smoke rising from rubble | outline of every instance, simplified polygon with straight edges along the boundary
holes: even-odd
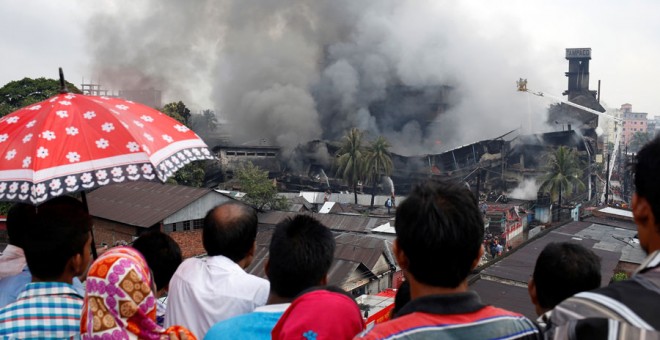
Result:
[[[516,199],[525,200],[533,200],[537,198],[537,194],[539,190],[540,186],[535,179],[526,179],[520,182],[518,186],[509,193],[507,195],[512,198]]]
[[[469,2],[425,0],[404,2],[391,0],[360,2],[345,0],[281,0],[264,2],[251,0],[200,1],[151,0],[135,4],[125,1],[113,8],[105,8],[90,21],[89,42],[95,59],[94,74],[116,86],[125,88],[152,87],[163,90],[164,101],[181,100],[193,107],[212,108],[230,121],[234,142],[241,143],[264,138],[291,151],[300,143],[318,139],[339,139],[351,126],[366,130],[371,138],[383,134],[393,146],[393,151],[404,154],[428,154],[484,139],[492,138],[519,127],[537,132],[543,125],[547,103],[515,92],[515,82],[521,75],[535,80],[537,88],[546,87],[538,79],[546,78],[544,67],[561,62],[562,48],[553,47],[554,54],[529,48],[531,39],[504,17],[476,17]]]

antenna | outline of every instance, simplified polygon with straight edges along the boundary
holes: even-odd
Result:
[[[59,73],[60,87],[60,91],[59,91],[61,94],[66,93],[68,93],[68,91],[64,78],[63,71],[61,67],[59,67]]]

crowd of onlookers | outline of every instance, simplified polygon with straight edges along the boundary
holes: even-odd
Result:
[[[631,204],[641,246],[649,255],[630,279],[601,287],[601,262],[594,252],[575,243],[551,243],[541,251],[528,284],[529,295],[539,317],[533,321],[518,313],[482,303],[478,295],[468,288],[468,275],[477,267],[485,252],[483,220],[476,198],[463,186],[434,181],[419,184],[396,209],[394,255],[407,280],[397,292],[391,320],[366,327],[361,311],[351,295],[327,283],[335,249],[335,238],[329,229],[311,216],[301,215],[281,221],[274,229],[265,266],[266,280],[245,272],[254,257],[258,221],[255,210],[238,202],[225,203],[210,210],[204,220],[202,242],[208,256],[183,260],[178,244],[159,230],[143,234],[130,245],[110,248],[93,261],[90,253],[92,220],[81,201],[62,195],[36,207],[18,202],[9,211],[7,222],[10,243],[0,258],[0,338],[171,339],[417,339],[453,338],[468,339],[660,339],[660,318],[654,312],[660,301],[660,137],[639,151],[634,168],[636,191]]]

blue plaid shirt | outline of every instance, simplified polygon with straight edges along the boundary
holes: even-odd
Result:
[[[83,302],[83,297],[75,291],[72,285],[60,282],[38,282],[27,284],[14,303],[8,305],[0,310],[0,339],[31,338],[80,338],[80,319]]]

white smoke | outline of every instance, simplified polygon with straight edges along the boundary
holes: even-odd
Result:
[[[535,179],[525,179],[514,189],[506,195],[512,198],[523,200],[533,200],[537,198],[538,191],[540,186]]]

